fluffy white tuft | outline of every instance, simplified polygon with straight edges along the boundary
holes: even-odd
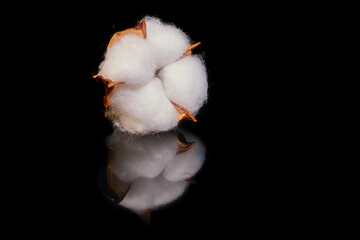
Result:
[[[184,54],[190,42],[188,36],[181,30],[173,25],[162,23],[158,18],[150,17],[145,17],[147,29],[147,35],[146,37],[151,49],[154,54],[157,69],[164,67],[164,66],[177,60]]]
[[[153,55],[146,40],[136,35],[131,34],[123,37],[110,47],[106,52],[105,59],[101,64],[99,68],[99,74],[113,81],[123,81],[127,84],[143,84],[149,82],[154,76],[156,66],[155,64]]]
[[[177,126],[178,117],[176,109],[166,96],[160,78],[155,78],[145,85],[139,88],[135,88],[125,84],[116,86],[110,101],[110,105],[107,112],[107,116],[113,120],[115,125],[122,129],[131,133],[140,134],[144,134],[154,132],[166,131]]]
[[[159,72],[159,76],[163,81],[164,89],[168,98],[172,101],[189,110],[192,114],[196,114],[200,108],[205,102],[207,98],[207,90],[208,86],[206,69],[201,59],[197,56],[190,55],[192,56],[187,56],[177,61],[166,66]]]

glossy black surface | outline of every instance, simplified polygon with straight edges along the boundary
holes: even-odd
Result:
[[[199,3],[187,3],[162,8],[154,6],[146,7],[139,3],[134,6],[113,6],[100,3],[82,8],[67,6],[59,7],[61,11],[46,11],[38,14],[41,18],[22,22],[23,27],[32,31],[28,40],[21,43],[31,45],[29,56],[41,56],[30,71],[35,81],[18,86],[19,93],[31,91],[25,101],[32,111],[27,121],[18,124],[20,130],[29,128],[29,133],[16,135],[16,139],[27,146],[26,151],[16,147],[16,154],[22,152],[27,156],[21,158],[21,171],[26,177],[17,184],[12,199],[20,200],[15,210],[20,210],[14,222],[25,224],[32,223],[31,232],[50,236],[65,235],[91,236],[98,233],[101,239],[129,236],[135,237],[150,232],[159,234],[171,232],[175,235],[195,234],[199,237],[209,233],[228,235],[250,232],[256,235],[264,233],[281,233],[282,229],[294,227],[289,220],[297,210],[289,202],[295,197],[291,192],[293,185],[286,179],[296,171],[287,152],[292,146],[289,136],[292,126],[285,126],[291,116],[284,114],[290,106],[282,106],[279,98],[281,73],[277,73],[277,57],[276,50],[281,39],[277,39],[277,17],[263,8],[243,6],[235,4],[210,7]],[[197,122],[183,121],[178,128],[186,129],[201,139],[206,147],[206,155],[204,163],[194,177],[196,184],[191,184],[179,199],[160,209],[151,212],[151,219],[149,224],[132,211],[115,206],[105,197],[99,184],[99,177],[109,157],[105,139],[113,133],[112,125],[104,116],[102,102],[104,92],[103,85],[92,78],[103,58],[107,43],[114,32],[133,26],[144,15],[154,15],[183,29],[194,41],[203,43],[194,51],[203,55],[208,70],[209,100],[197,116]]]

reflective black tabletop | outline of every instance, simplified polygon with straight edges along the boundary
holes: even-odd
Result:
[[[29,231],[46,235],[50,238],[58,235],[69,236],[73,233],[85,236],[100,234],[101,239],[140,235],[147,232],[172,232],[171,236],[195,234],[200,237],[210,233],[221,234],[223,239],[233,239],[233,234],[278,232],[294,226],[290,220],[302,206],[289,204],[297,196],[291,191],[294,187],[289,179],[297,172],[293,159],[298,158],[298,151],[289,151],[296,145],[289,136],[300,126],[287,125],[293,117],[288,112],[287,98],[280,98],[278,93],[284,90],[278,80],[282,75],[274,72],[277,54],[272,52],[275,35],[273,26],[255,9],[240,8],[234,4],[211,7],[184,4],[175,7],[183,10],[176,11],[165,8],[132,7],[127,10],[100,5],[82,9],[67,8],[54,15],[46,12],[30,24],[24,19],[21,23],[23,28],[33,26],[31,56],[41,55],[41,61],[32,60],[36,66],[26,73],[35,80],[24,81],[17,85],[11,100],[26,93],[19,104],[11,102],[11,106],[21,113],[12,144],[17,146],[11,153],[17,159],[13,168],[4,167],[3,171],[11,173],[10,181],[14,192],[7,195],[9,200],[16,201],[12,223],[23,225],[33,223]],[[175,24],[201,44],[197,49],[204,59],[208,73],[209,97],[197,116],[197,123],[185,120],[171,131],[144,136],[134,136],[116,131],[105,117],[102,100],[105,93],[103,85],[92,78],[104,56],[107,42],[116,31],[130,27],[145,15],[153,15]],[[26,104],[27,112],[21,111]]]

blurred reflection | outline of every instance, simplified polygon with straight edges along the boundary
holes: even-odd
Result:
[[[141,136],[135,136],[116,131],[107,140],[107,144],[109,151],[109,158],[106,166],[100,175],[99,182],[102,189],[103,193],[117,204],[145,216],[148,221],[151,209],[156,209],[177,199],[183,194],[187,187],[192,181],[191,177],[195,175],[201,167],[205,159],[205,146],[198,138],[189,132],[176,130],[178,131],[166,132],[155,135]]]

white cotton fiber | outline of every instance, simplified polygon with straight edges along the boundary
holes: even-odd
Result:
[[[185,108],[190,111],[193,115],[197,113],[200,108],[205,102],[207,98],[207,90],[208,86],[206,69],[201,59],[197,56],[191,55],[192,56],[187,56],[177,61],[166,66],[159,72],[159,76],[163,81],[164,89],[168,98],[172,101]]]
[[[108,138],[107,143],[110,151],[109,156],[111,156],[108,163],[110,164],[114,174],[120,179],[127,182],[135,180],[140,177],[153,178],[157,177],[163,170],[166,165],[175,157],[178,149],[178,145],[175,134],[168,132],[157,135],[137,136],[133,136],[117,131]]]
[[[158,18],[150,17],[145,17],[146,22],[147,32],[146,38],[154,55],[157,69],[164,67],[164,66],[177,60],[184,54],[190,42],[188,36],[181,30],[173,25],[162,23]]]
[[[196,142],[196,144],[189,150],[185,152],[177,154],[172,161],[168,163],[163,172],[163,176],[169,181],[178,181],[190,178],[196,174],[204,163],[205,159],[206,150],[204,145],[200,139],[189,133],[186,133],[185,136],[188,142]]]
[[[106,52],[105,59],[100,65],[98,74],[114,81],[122,81],[128,84],[143,84],[149,82],[154,76],[156,64],[155,64],[153,55],[146,40],[134,34],[130,34],[121,38],[110,47]]]
[[[166,96],[160,78],[154,78],[144,86],[136,88],[125,84],[123,85],[116,85],[110,100],[110,105],[107,111],[107,116],[113,120],[115,125],[122,129],[131,133],[142,134],[165,131],[169,130],[177,126],[178,116],[176,109]]]
[[[151,179],[145,178],[140,178],[133,182],[131,186],[129,191],[125,197],[121,202],[120,205],[135,210],[143,210],[148,208],[152,209],[171,202],[175,200],[181,196],[184,192],[188,184],[184,181],[170,182],[165,179],[160,175],[156,178]]]

